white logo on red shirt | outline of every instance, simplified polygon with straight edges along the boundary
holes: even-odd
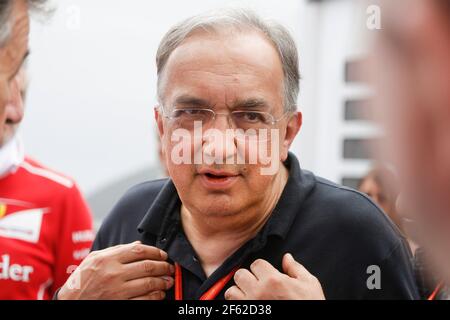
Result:
[[[73,243],[87,242],[91,242],[94,240],[95,236],[93,230],[89,229],[87,230],[81,230],[72,232],[72,239]]]
[[[38,242],[40,234],[43,214],[47,211],[47,209],[39,208],[15,212],[5,216],[0,219],[0,236],[3,237],[17,239],[29,242],[36,243]]]
[[[30,278],[30,274],[35,270],[32,266],[22,266],[18,264],[14,264],[10,265],[10,256],[6,254],[1,256],[0,255],[1,260],[0,261],[0,280],[6,280],[10,279],[14,281],[23,282],[29,282]]]

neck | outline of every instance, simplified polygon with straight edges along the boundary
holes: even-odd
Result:
[[[183,204],[181,208],[181,218],[183,229],[189,241],[193,247],[205,272],[208,277],[230,256],[244,244],[255,236],[263,227],[269,218],[280,197],[288,179],[288,170],[282,165],[280,170],[275,177],[273,185],[268,191],[264,200],[244,212],[229,216],[219,216],[207,217],[203,214],[201,214],[188,210]]]
[[[23,150],[19,137],[15,137],[10,140],[0,147],[0,178],[8,174],[19,166],[23,160],[24,157]]]

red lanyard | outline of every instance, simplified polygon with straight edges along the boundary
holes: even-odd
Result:
[[[435,299],[437,295],[441,289],[443,285],[443,282],[442,282],[440,283],[439,283],[433,292],[428,298],[427,300],[432,301],[430,300],[435,300]]]
[[[239,268],[240,267],[236,267],[228,274],[220,279],[203,294],[200,298],[200,300],[214,300],[217,296],[231,279]],[[175,263],[175,300],[183,300],[182,277],[182,270],[181,266],[177,263]]]

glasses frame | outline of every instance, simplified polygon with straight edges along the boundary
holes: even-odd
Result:
[[[177,110],[190,110],[205,111],[209,112],[213,115],[212,116],[211,120],[214,121],[218,115],[226,116],[230,127],[234,127],[233,126],[230,120],[233,113],[251,112],[255,113],[264,114],[270,116],[271,120],[268,124],[272,126],[274,125],[285,118],[288,114],[293,113],[292,111],[285,111],[279,118],[275,118],[275,116],[268,112],[262,111],[255,111],[235,110],[228,113],[219,113],[209,108],[187,108],[185,109],[176,109],[172,110],[172,113],[176,111]],[[161,110],[164,117],[170,120],[173,120],[177,118],[170,115],[167,115],[166,111],[163,105],[158,106]]]

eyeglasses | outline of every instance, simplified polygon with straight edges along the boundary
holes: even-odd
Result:
[[[257,134],[262,129],[272,129],[276,123],[280,121],[290,113],[286,111],[280,118],[276,118],[270,113],[259,111],[248,111],[236,110],[229,113],[218,113],[211,109],[201,108],[175,108],[167,115],[162,105],[161,107],[163,116],[171,121],[174,127],[181,128],[189,130],[193,130],[196,122],[200,122],[204,126],[208,126],[213,123],[217,116],[222,115],[227,117],[230,127],[234,129],[240,129],[244,131],[246,135],[252,135]]]

